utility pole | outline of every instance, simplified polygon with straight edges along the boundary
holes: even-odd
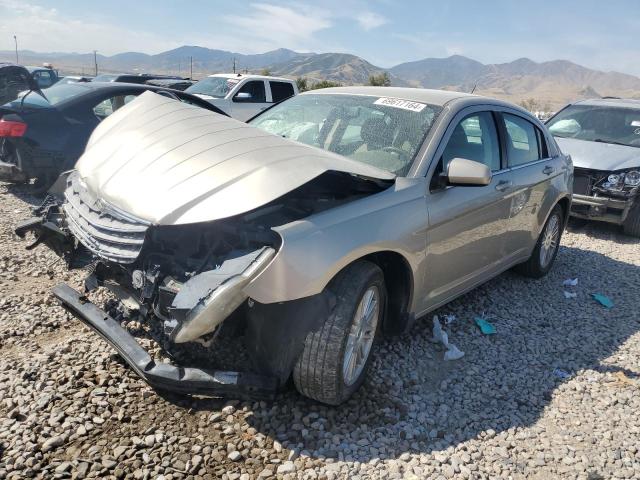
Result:
[[[190,79],[193,80],[193,58],[194,57],[190,56]]]
[[[95,72],[95,76],[98,76],[98,71],[97,54],[97,50],[95,50],[93,51],[94,55],[94,60]]]
[[[236,71],[236,59],[237,58],[233,57],[233,72],[235,75]]]
[[[15,49],[16,60],[16,64],[19,64],[18,50],[17,37],[18,36],[14,35]]]

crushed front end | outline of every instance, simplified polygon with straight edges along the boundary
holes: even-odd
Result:
[[[640,192],[640,169],[635,169],[612,172],[580,168],[576,167],[574,171],[574,179],[573,198],[571,214],[576,217],[618,224],[624,223],[632,207],[637,200]]]
[[[368,180],[341,172],[328,172],[268,203],[242,214],[200,223],[158,225],[133,216],[93,194],[75,170],[61,177],[41,207],[35,209],[35,217],[17,226],[15,233],[24,238],[31,231],[36,239],[27,249],[42,243],[62,257],[70,268],[85,268],[88,272],[82,293],[63,283],[52,291],[65,307],[109,342],[135,371],[153,386],[182,393],[218,396],[270,396],[286,383],[307,335],[328,316],[333,300],[326,291],[295,300],[262,304],[249,298],[244,289],[282,252],[284,241],[275,228],[381,191],[388,183]],[[194,351],[218,343],[205,353],[208,360],[217,348],[231,350],[232,361],[244,356],[222,337],[225,330],[238,331],[237,339],[242,339],[249,367],[228,364],[218,371],[156,362],[138,343],[120,321],[133,317],[161,336],[156,342],[175,360],[175,351]],[[108,289],[117,300],[117,306],[106,311],[91,303],[85,295],[100,287]]]
[[[215,222],[215,227],[200,224],[157,226],[131,216],[91,195],[75,171],[66,177],[66,187],[60,197],[49,196],[35,212],[37,216],[18,226],[15,232],[21,236],[32,230],[37,238],[31,248],[43,242],[66,261],[70,268],[85,268],[90,272],[85,280],[85,292],[80,293],[66,285],[57,286],[53,292],[66,308],[95,330],[117,349],[132,367],[152,385],[169,390],[192,393],[228,394],[230,386],[243,388],[236,393],[273,393],[277,385],[276,379],[249,373],[233,372],[213,372],[154,363],[151,358],[119,323],[86,299],[85,294],[99,287],[106,287],[116,296],[123,311],[137,315],[150,322],[160,322],[169,341],[176,344],[189,342],[215,335],[222,322],[248,300],[243,288],[273,259],[279,246],[279,237],[263,222],[255,222],[251,216],[227,223],[223,220]]]

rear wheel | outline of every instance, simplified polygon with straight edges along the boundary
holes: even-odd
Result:
[[[560,242],[564,227],[564,219],[563,210],[560,205],[556,205],[549,216],[545,225],[540,235],[530,258],[524,263],[517,266],[516,270],[523,275],[534,278],[540,278],[547,274],[554,262],[559,249]]]
[[[640,197],[637,197],[628,214],[623,224],[623,230],[625,234],[636,237],[640,237]]]
[[[371,352],[386,309],[386,291],[382,270],[376,265],[367,261],[358,261],[341,272],[328,287],[336,296],[337,302],[332,312],[319,329],[307,335],[304,348],[294,367],[293,378],[297,389],[301,394],[326,404],[337,405],[345,401],[357,390],[364,380],[371,357]]]

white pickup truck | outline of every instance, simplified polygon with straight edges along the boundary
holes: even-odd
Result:
[[[272,105],[285,99],[298,94],[296,82],[290,79],[256,75],[234,74],[214,74],[199,81],[184,91],[196,95],[221,109],[237,120],[246,121]]]

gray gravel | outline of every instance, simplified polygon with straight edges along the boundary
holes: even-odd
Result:
[[[11,231],[15,222],[29,216],[29,197],[22,188],[0,184],[0,397],[0,478],[191,478],[260,479],[417,478],[640,478],[640,241],[622,236],[616,228],[604,225],[572,223],[553,271],[543,280],[532,282],[509,272],[436,312],[456,315],[457,320],[447,327],[450,340],[467,354],[460,360],[444,363],[442,347],[431,342],[431,318],[421,319],[407,336],[380,344],[366,385],[352,400],[338,408],[323,407],[288,391],[271,403],[181,398],[155,392],[130,371],[106,344],[55,304],[48,289],[60,280],[79,285],[81,273],[69,273],[44,246],[28,252]],[[472,318],[484,311],[498,330],[496,336],[482,336]],[[576,299],[564,299],[562,280],[579,277]],[[607,294],[616,304],[609,311],[591,299],[590,293]],[[554,368],[568,373],[568,378],[557,377]]]

